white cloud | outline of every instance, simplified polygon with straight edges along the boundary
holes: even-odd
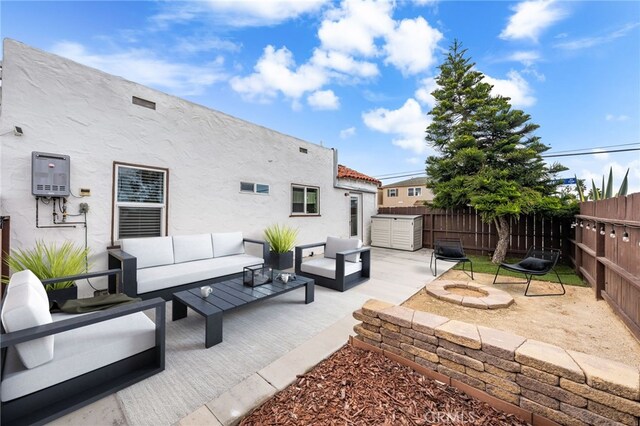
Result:
[[[307,92],[312,92],[322,87],[327,81],[326,72],[322,69],[308,64],[304,64],[296,68],[292,53],[285,47],[277,50],[269,44],[264,50],[263,55],[254,67],[254,73],[245,77],[235,77],[230,80],[232,89],[249,99],[265,101],[275,98],[279,91],[286,97],[296,101]]]
[[[53,45],[52,52],[85,65],[96,68],[105,72],[123,77],[134,82],[166,90],[172,93],[180,95],[191,95],[201,93],[204,88],[227,78],[226,74],[223,69],[224,58],[220,57],[206,66],[199,66],[182,63],[169,62],[159,57],[153,52],[142,49],[131,49],[109,54],[98,54],[89,52],[82,44],[71,42],[61,42]]]
[[[600,36],[587,37],[571,41],[562,42],[554,44],[554,47],[569,50],[576,50],[588,48],[614,41],[616,39],[623,37],[632,30],[640,25],[640,23],[635,23],[633,24],[628,24],[621,28],[608,34]]]
[[[191,38],[183,38],[179,40],[174,50],[175,50],[181,53],[186,53],[193,54],[217,50],[232,52],[237,52],[241,50],[242,45],[228,40],[221,39],[212,35],[211,37]]]
[[[536,42],[541,33],[551,25],[567,16],[566,10],[553,0],[527,0],[516,5],[513,9],[516,12],[510,17],[507,25],[500,34],[500,38],[505,39],[529,39]]]
[[[327,50],[360,55],[367,57],[374,56],[379,52],[375,42],[376,38],[389,33],[393,30],[394,22],[391,17],[394,6],[393,2],[365,0],[344,0],[340,8],[333,9],[326,14],[325,19],[321,24],[318,34],[322,47]]]
[[[252,0],[203,0],[199,1],[186,1],[160,2],[163,11],[152,17],[152,21],[162,29],[172,23],[181,23],[197,19],[212,21],[219,25],[237,27],[255,27],[275,25],[298,17],[302,15],[319,11],[328,0],[262,0],[258,1]]]
[[[571,177],[573,177],[574,169],[578,179],[585,179],[585,183],[587,187],[587,191],[591,190],[592,185],[591,182],[593,180],[597,188],[601,187],[603,175],[606,181],[609,176],[610,167],[613,171],[613,191],[617,192],[628,169],[628,189],[627,194],[637,193],[640,192],[640,159],[632,159],[622,160],[618,154],[615,159],[608,157],[600,159],[596,162],[591,161],[586,163],[584,160],[575,161],[575,166],[571,160],[563,161],[564,165],[570,168]],[[602,155],[598,153],[596,156]]]
[[[438,86],[434,77],[429,77],[421,80],[420,82],[421,86],[416,90],[415,95],[416,99],[422,104],[431,108],[435,106],[436,102],[435,98],[431,94]]]
[[[397,68],[405,75],[415,74],[424,71],[430,67],[435,63],[435,50],[439,41],[443,38],[443,34],[439,31],[431,27],[423,17],[419,17],[415,19],[403,19],[395,29],[386,36],[386,42],[384,49],[387,56],[385,62],[393,65]]]
[[[339,98],[336,96],[332,90],[324,90],[322,91],[316,91],[309,95],[307,99],[309,105],[315,109],[324,110],[334,110],[339,108],[340,106]]]
[[[340,131],[339,135],[341,139],[347,139],[355,135],[356,134],[356,130],[355,127],[349,127],[351,128],[344,129]]]
[[[420,157],[412,157],[405,159],[406,163],[413,165],[421,164],[425,162],[425,159]]]
[[[626,115],[619,115],[607,114],[604,118],[608,121],[625,121],[629,119],[630,117]]]
[[[536,51],[516,51],[507,57],[508,60],[513,61],[521,62],[524,66],[530,66],[541,59],[540,52]]]
[[[383,133],[397,135],[391,142],[395,145],[405,149],[410,150],[418,154],[426,154],[428,147],[425,139],[425,131],[430,122],[429,118],[422,110],[419,104],[416,100],[409,98],[403,106],[396,110],[389,110],[384,108],[380,108],[362,113],[363,122],[369,128]]]
[[[379,75],[377,64],[365,61],[359,61],[348,55],[341,52],[333,51],[326,51],[319,49],[315,49],[313,56],[310,62],[319,66],[337,71],[344,74],[367,78]]]
[[[536,99],[532,94],[532,90],[528,83],[517,71],[511,70],[507,75],[508,79],[498,79],[485,75],[485,81],[494,86],[492,90],[492,94],[511,98],[511,104],[516,107],[525,107],[535,105]]]

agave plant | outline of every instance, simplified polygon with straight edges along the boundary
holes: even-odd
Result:
[[[264,232],[266,240],[269,242],[272,251],[278,253],[285,253],[291,251],[294,247],[299,230],[288,226],[275,224],[266,228]]]
[[[54,243],[49,245],[42,241],[37,241],[34,249],[24,249],[13,250],[6,261],[7,264],[13,272],[29,269],[41,280],[80,274],[85,271],[88,267],[87,259],[89,254],[89,249],[78,246],[68,240],[59,246]],[[50,284],[45,285],[45,290],[49,291],[71,287],[75,284],[72,281]],[[2,282],[9,283],[9,277],[2,277]]]
[[[592,181],[592,188],[590,193],[587,197],[579,183],[577,186],[578,193],[581,202],[587,201],[587,199],[591,199],[595,201],[602,199],[611,198],[619,196],[626,196],[628,189],[628,176],[629,170],[628,168],[618,191],[614,196],[613,191],[613,172],[611,166],[608,178],[605,186],[605,178],[603,174],[601,188],[597,188],[593,178]],[[578,181],[576,175],[576,183]]]

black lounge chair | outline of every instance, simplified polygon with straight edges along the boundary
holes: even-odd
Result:
[[[473,272],[473,266],[472,262],[465,254],[460,240],[458,239],[445,238],[436,240],[434,250],[431,255],[430,269],[435,277],[437,274],[437,261],[440,260],[450,262],[463,262],[463,271],[473,279],[474,279]],[[466,262],[470,262],[471,274],[466,271],[465,266]],[[432,267],[435,258],[435,272]]]
[[[566,291],[562,282],[555,268],[560,255],[560,250],[556,249],[539,249],[534,247],[530,247],[524,259],[515,264],[501,263],[494,278],[493,284],[527,284],[524,295],[529,297],[538,296],[557,296],[564,295]],[[562,289],[562,293],[528,294],[528,291],[532,277],[544,275],[552,271],[555,273]],[[517,272],[524,274],[527,280],[524,282],[495,282],[501,267],[510,271]]]

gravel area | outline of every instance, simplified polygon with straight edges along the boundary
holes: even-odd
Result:
[[[427,378],[409,368],[387,358],[381,354],[345,345],[330,357],[296,380],[293,384],[273,397],[244,418],[240,424],[245,426],[272,425],[479,425],[495,426],[527,424],[516,417],[496,410],[487,404],[468,396],[457,389]]]
[[[465,322],[473,323],[511,332],[518,335],[557,345],[561,347],[618,361],[630,365],[640,367],[640,344],[604,300],[597,301],[591,288],[564,285],[567,292],[564,296],[528,297],[523,296],[525,286],[518,284],[495,285],[496,287],[509,293],[516,302],[506,309],[485,310],[466,307],[437,299],[429,295],[423,289],[402,304],[415,309],[429,312]],[[493,275],[477,273],[473,282],[461,271],[450,270],[438,279],[453,280],[488,285],[493,282]],[[530,291],[538,293],[559,292],[559,285],[546,282],[532,281]],[[499,281],[521,281],[521,279],[501,276]]]

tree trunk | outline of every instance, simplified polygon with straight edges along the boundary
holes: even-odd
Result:
[[[510,233],[510,229],[509,220],[502,216],[495,219],[494,221],[498,234],[498,240],[497,245],[492,258],[492,263],[499,264],[504,261],[507,252],[508,246],[508,241]]]

